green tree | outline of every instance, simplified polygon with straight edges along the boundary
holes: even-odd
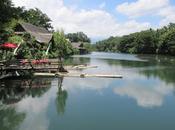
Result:
[[[73,50],[71,45],[67,39],[66,38],[63,31],[56,31],[58,32],[54,32],[53,35],[53,40],[52,49],[51,47],[52,52],[51,53],[53,57],[58,57],[59,61],[60,61],[61,65],[59,69],[61,71],[65,71],[63,67],[63,66],[62,62],[63,63],[62,59],[65,58],[66,58],[73,53]]]
[[[123,36],[119,38],[117,37],[111,37],[107,39],[97,42],[95,46],[97,51],[104,51],[117,52],[115,51],[127,53],[150,54],[164,54],[175,55],[175,37],[174,39],[175,33],[175,25],[174,23],[170,23],[168,26],[164,26],[163,28],[155,30],[151,29]]]
[[[133,45],[135,38],[135,34],[131,34],[133,35],[127,35],[122,37],[120,42],[118,43],[117,48],[119,52],[129,53],[129,48],[133,48],[134,50]]]
[[[121,38],[119,37],[109,37],[108,39],[97,42],[95,46],[98,51],[107,51],[114,52],[118,51],[117,48],[117,47],[120,42]]]
[[[3,24],[10,21],[13,16],[13,9],[11,0],[1,0],[0,3],[0,9],[1,7],[0,12],[0,29],[2,29]]]
[[[66,39],[67,38],[72,42],[86,42],[90,43],[91,41],[89,37],[88,39],[88,36],[82,32],[78,32],[76,33],[69,33],[66,35]]]
[[[139,53],[150,54],[154,54],[156,51],[156,43],[158,43],[158,38],[157,38],[155,33],[154,31],[150,29],[150,30],[140,32],[139,34],[138,32],[134,40],[133,47],[135,51],[132,53]]]
[[[160,36],[160,39],[158,49],[158,53],[164,54],[168,54],[175,55],[175,28],[173,29],[172,29]]]
[[[37,26],[46,28],[48,30],[52,30],[53,28],[51,24],[51,19],[45,14],[40,10],[37,8],[33,9],[25,10],[22,14],[21,12],[20,17],[25,21],[32,24]]]

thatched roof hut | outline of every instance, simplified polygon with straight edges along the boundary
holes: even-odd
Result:
[[[40,43],[49,43],[52,38],[52,33],[49,32],[49,31],[44,28],[40,27],[38,27],[29,23],[20,23],[16,26],[15,31],[15,33],[18,34],[22,34],[26,32],[30,34],[31,36],[35,37],[36,41]]]
[[[87,53],[87,49],[84,47],[84,43],[79,42],[75,43],[77,42],[73,42],[71,43],[73,48],[78,49],[80,54],[86,54]]]
[[[83,43],[79,42],[73,42],[71,43],[73,48],[78,49],[84,49],[84,47]]]

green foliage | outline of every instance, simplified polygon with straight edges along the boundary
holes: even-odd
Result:
[[[172,29],[168,31],[162,35],[161,34],[159,44],[158,48],[158,52],[162,54],[168,54],[175,55],[175,28]]]
[[[21,21],[22,20],[12,19],[10,20],[12,21],[3,24],[3,26],[1,30],[0,31],[1,32],[0,35],[0,42],[3,43],[9,40],[8,39],[8,38],[14,35],[14,28],[16,27],[17,23]]]
[[[52,57],[58,57],[61,61],[61,58],[65,58],[73,53],[73,50],[71,45],[67,39],[66,38],[63,31],[56,31],[58,32],[54,32],[53,35],[53,42],[51,50],[52,50],[51,55],[52,53]]]
[[[17,44],[21,44],[23,42],[23,38],[21,36],[15,35],[13,36],[12,36],[8,38],[8,42],[16,43]]]
[[[166,54],[175,55],[175,24],[171,23],[169,25],[164,27],[161,29],[154,30],[152,29],[147,30],[136,33],[131,34],[120,37],[111,37],[108,39],[101,41],[97,42],[95,46],[98,52],[99,51],[104,51],[117,52],[130,53],[149,54]]]
[[[95,48],[99,51],[104,51],[109,52],[107,51],[116,52],[117,50],[117,46],[121,39],[121,37],[111,37],[105,40],[101,41],[100,41],[96,43]]]
[[[52,30],[53,28],[50,22],[51,22],[50,18],[45,14],[43,13],[38,9],[37,8],[33,9],[26,10],[24,7],[14,7],[11,1],[12,0],[1,0],[0,3],[0,8],[1,6],[0,13],[0,40],[4,38],[1,37],[2,33],[7,33],[3,31],[6,30],[12,29],[13,25],[11,23],[14,23],[14,20],[18,21],[19,20],[20,20],[33,24],[37,26],[43,27],[49,30]],[[7,24],[9,24],[10,22],[10,25]]]
[[[86,49],[87,53],[89,53],[95,50],[92,44],[90,43],[84,43],[84,48]]]
[[[12,16],[13,18],[13,12],[12,14],[13,10],[12,4],[11,0],[1,0],[0,3],[0,9],[1,7],[0,12],[0,31],[2,28],[3,24],[10,21],[11,19]]]
[[[51,21],[49,17],[38,9],[37,8],[33,9],[26,10],[24,7],[14,7],[11,1],[12,0],[1,0],[0,3],[0,8],[1,6],[0,13],[0,44],[1,44],[8,41],[11,42],[19,44],[22,43],[19,49],[18,51],[17,49],[18,57],[19,58],[33,58],[37,59],[45,57],[45,53],[47,46],[48,45],[41,45],[39,42],[38,44],[34,38],[33,38],[28,34],[24,34],[24,36],[15,36],[14,34],[14,30],[17,24],[21,22],[28,22],[37,26],[43,27],[49,30],[52,30],[53,28],[50,23]],[[8,59],[15,58],[12,52],[14,50],[0,50],[0,59]]]
[[[46,14],[42,13],[42,11],[37,8],[33,9],[25,10],[24,11],[21,15],[21,17],[24,21],[32,24],[37,26],[47,28],[45,29],[50,30],[54,28],[52,27],[50,21],[51,23],[51,20]]]
[[[82,32],[79,32],[75,33],[70,33],[66,35],[66,39],[67,38],[72,42],[86,42],[90,43],[91,42],[89,37],[88,39],[88,36]]]
[[[45,58],[45,52],[47,45],[39,43],[35,40],[35,38],[30,36],[30,34],[26,33],[23,37],[24,41],[19,48],[17,52],[18,54],[18,58],[34,59],[40,59]]]

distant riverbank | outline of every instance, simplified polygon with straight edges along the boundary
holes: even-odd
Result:
[[[95,44],[95,47],[97,51],[112,52],[118,52],[136,54],[160,54],[171,55],[175,55],[175,24],[171,23],[169,25],[164,27],[160,29],[155,30],[151,29],[135,33],[129,34],[131,35],[127,35],[120,37],[111,37],[107,39],[100,41]]]

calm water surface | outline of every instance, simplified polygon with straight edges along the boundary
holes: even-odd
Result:
[[[66,63],[83,64],[97,65],[99,67],[79,71],[86,73],[111,74],[119,74],[123,75],[123,79],[87,78],[83,79],[79,78],[67,78],[61,79],[53,78],[40,78],[16,80],[8,80],[0,81],[0,130],[118,130],[138,130],[136,129],[145,130],[175,130],[175,58],[166,56],[144,55],[114,54],[112,53],[94,53],[83,56],[75,56],[66,61]]]

